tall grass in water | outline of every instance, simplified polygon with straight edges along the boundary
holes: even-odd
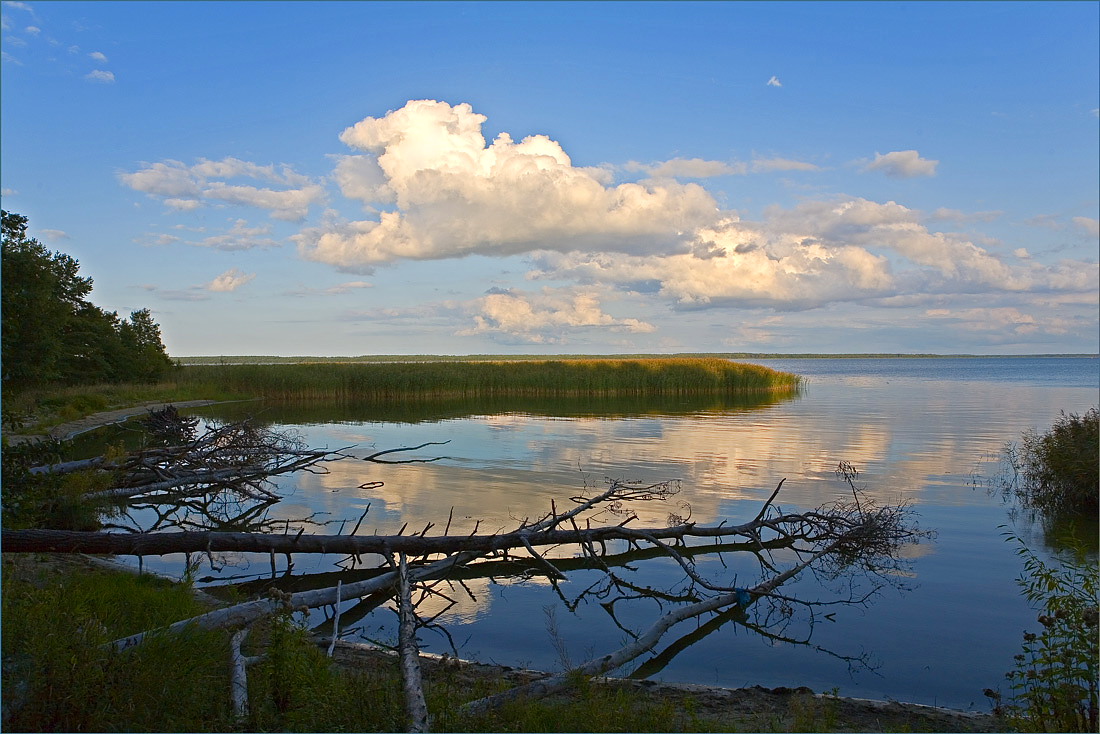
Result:
[[[1100,411],[1094,407],[1081,416],[1063,413],[1049,430],[1041,434],[1032,429],[1024,432],[1022,447],[1006,447],[1006,457],[1022,482],[1016,492],[1027,504],[1049,515],[1077,513],[1095,516],[1100,505]]]
[[[193,387],[207,385],[222,392],[243,392],[275,400],[380,401],[413,398],[526,396],[531,397],[602,395],[694,395],[797,390],[802,378],[763,366],[735,363],[719,359],[647,359],[643,360],[595,359],[585,360],[470,362],[188,366],[180,370],[178,379],[181,386]]]

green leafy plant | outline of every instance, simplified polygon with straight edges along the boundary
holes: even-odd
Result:
[[[1015,669],[1006,674],[1012,696],[1001,711],[1017,729],[1024,731],[1098,731],[1098,687],[1100,683],[1100,650],[1098,646],[1098,570],[1095,561],[1080,555],[1073,559],[1060,561],[1055,565],[1044,562],[1016,536],[1009,532],[1008,540],[1018,544],[1017,554],[1023,559],[1025,575],[1018,580],[1026,599],[1042,611],[1036,618],[1042,628],[1037,632],[1024,631],[1022,652],[1015,656]],[[987,690],[987,694],[997,700],[999,694]]]

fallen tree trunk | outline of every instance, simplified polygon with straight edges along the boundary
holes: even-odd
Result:
[[[161,629],[139,633],[110,643],[115,649],[123,650],[142,643],[151,635],[160,632],[178,632],[192,625],[205,629],[239,627],[283,609],[306,609],[335,604],[342,593],[344,599],[366,596],[384,590],[390,590],[398,583],[398,572],[390,571],[380,576],[345,586],[340,589],[336,586],[287,595],[272,589],[270,597],[246,602],[184,620]],[[609,489],[600,495],[583,501],[569,512],[552,514],[529,528],[533,531],[552,528],[611,498],[624,494],[652,491],[653,487],[635,488],[613,483]],[[426,565],[408,570],[410,582],[445,578],[451,571],[483,556],[482,551],[463,551]]]
[[[523,529],[505,533],[478,535],[391,535],[385,536],[274,534],[235,532],[204,532],[112,533],[31,529],[3,531],[0,535],[3,553],[53,552],[147,556],[194,552],[328,553],[355,555],[373,553],[385,555],[402,552],[412,555],[429,555],[471,551],[486,553],[523,547],[605,542],[619,540],[638,542],[695,538],[758,537],[761,531],[773,530],[788,538],[809,541],[841,529],[845,522],[821,513],[802,513],[755,520],[740,524],[699,525],[691,523],[661,528],[630,528],[623,525],[551,530]]]

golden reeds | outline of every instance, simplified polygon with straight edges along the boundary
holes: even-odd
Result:
[[[798,389],[802,378],[766,367],[712,358],[628,359],[598,358],[558,360],[349,363],[210,365],[180,367],[177,378],[180,386],[209,386],[221,392],[246,393],[273,400],[386,401],[409,398],[525,396],[529,397],[679,395],[729,394],[769,391],[792,392]]]

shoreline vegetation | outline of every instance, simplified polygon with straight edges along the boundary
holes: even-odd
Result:
[[[799,376],[758,365],[739,363],[713,358],[627,359],[585,359],[554,360],[364,363],[208,365],[183,367],[176,373],[177,384],[201,392],[207,387],[279,401],[316,400],[373,402],[459,397],[632,396],[735,394],[762,392],[798,392],[803,381]]]
[[[93,415],[138,405],[200,400],[222,402],[258,399],[287,405],[314,403],[374,405],[425,404],[435,401],[494,401],[524,399],[606,399],[713,398],[725,400],[777,399],[798,394],[804,383],[800,376],[759,365],[733,362],[717,358],[661,358],[639,359],[585,357],[581,358],[420,361],[341,363],[336,362],[263,364],[227,363],[175,367],[162,382],[148,384],[47,385],[4,394],[3,426],[4,436],[54,434],[58,425],[76,422]]]

